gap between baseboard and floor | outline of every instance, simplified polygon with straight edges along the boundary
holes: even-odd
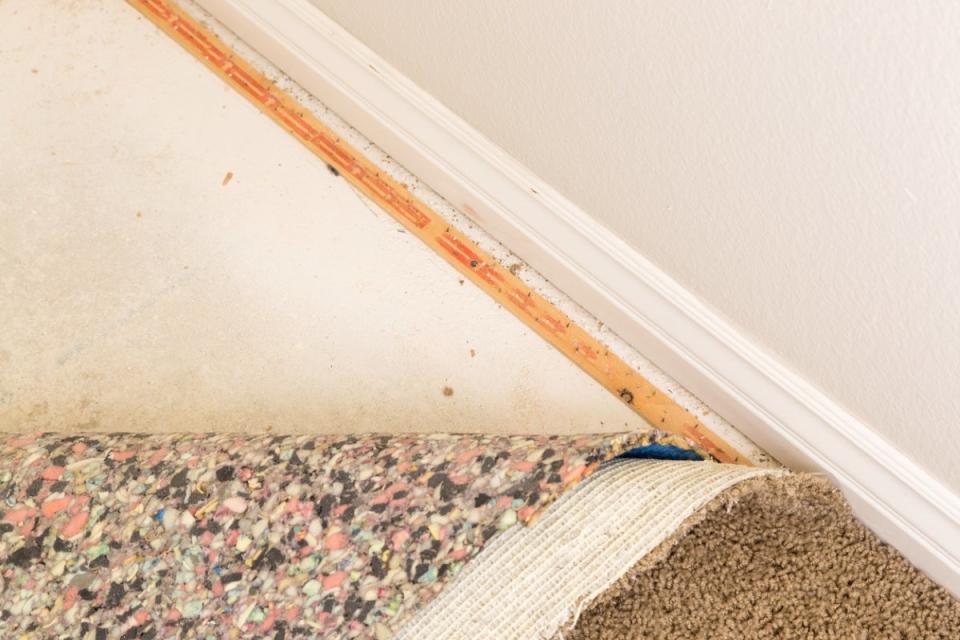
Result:
[[[199,5],[478,224],[781,462],[795,469],[825,472],[842,488],[855,513],[879,535],[956,596],[960,593],[960,498],[854,416],[744,336],[700,300],[389,65],[306,0],[197,0]]]

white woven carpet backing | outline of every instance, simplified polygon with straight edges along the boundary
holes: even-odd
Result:
[[[468,565],[452,584],[399,631],[397,640],[443,639],[448,640],[522,640],[554,638],[575,622],[581,610],[674,532],[684,521],[725,489],[749,478],[783,471],[701,462],[623,460],[609,463],[569,493],[563,496],[531,527],[516,526],[502,533]]]

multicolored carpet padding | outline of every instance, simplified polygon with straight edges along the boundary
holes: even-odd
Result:
[[[0,579],[0,638],[327,638],[470,639],[708,637],[856,637],[862,627],[873,637],[948,637],[960,627],[960,606],[852,520],[837,493],[822,479],[777,470],[686,460],[690,449],[674,438],[655,432],[593,436],[359,435],[355,436],[107,435],[48,434],[4,437],[0,452]],[[704,605],[712,595],[696,590],[698,565],[711,566],[710,589],[743,606],[719,622]],[[804,566],[816,568],[815,591],[796,584]],[[773,558],[761,548],[764,540],[776,541]],[[696,597],[675,594],[686,586]]]
[[[499,532],[532,520],[537,513],[607,460],[626,451],[658,443],[675,446],[683,442],[656,432],[573,437],[413,435],[399,436],[62,435],[7,436],[0,450],[0,489],[4,503],[0,523],[3,590],[0,637],[30,634],[40,637],[263,637],[384,638],[433,597]]]

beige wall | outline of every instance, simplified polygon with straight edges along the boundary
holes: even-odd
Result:
[[[482,2],[313,0],[322,9],[387,60],[739,326],[745,332],[959,491],[960,449],[955,438],[960,395],[960,41],[960,4],[862,0],[841,3],[773,2],[583,2],[579,0],[486,0]]]

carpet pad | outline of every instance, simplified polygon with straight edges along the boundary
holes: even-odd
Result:
[[[443,588],[499,532],[530,520],[563,492],[590,474],[601,462],[628,450],[656,443],[683,445],[673,438],[654,432],[572,437],[410,435],[396,436],[63,435],[6,436],[0,450],[0,541],[2,609],[0,613],[0,638],[19,636],[51,638],[270,637],[383,638]]]

